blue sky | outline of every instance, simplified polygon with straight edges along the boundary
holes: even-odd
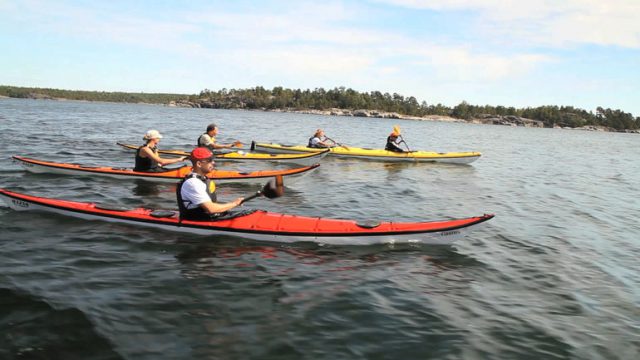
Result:
[[[420,101],[454,106],[460,102],[521,107],[548,105],[570,105],[593,111],[598,106],[624,110],[640,117],[640,0],[430,0],[316,1],[79,1],[0,0],[0,84],[6,85],[104,91],[197,93],[206,88],[213,90],[262,86],[269,89],[276,86],[304,89],[346,87],[365,92],[378,91],[414,96]]]

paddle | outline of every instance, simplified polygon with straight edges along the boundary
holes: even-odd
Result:
[[[401,143],[405,143],[404,144],[406,147],[408,152],[412,152],[412,151],[409,147],[405,140],[403,139],[402,135],[399,135],[400,139],[401,139]]]
[[[334,140],[326,136],[325,137],[326,139],[331,141],[335,144],[346,149],[346,150],[350,150],[349,149],[347,146],[337,142]]]
[[[284,194],[283,178],[280,174],[273,179],[269,180],[263,187],[263,188],[255,193],[244,198],[241,204],[242,204],[255,198],[261,196],[271,199],[279,197]]]

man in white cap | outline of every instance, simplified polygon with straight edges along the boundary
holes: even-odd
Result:
[[[178,158],[170,159],[159,157],[158,152],[157,145],[159,141],[163,136],[156,130],[148,130],[142,139],[145,140],[145,145],[139,147],[136,153],[134,171],[145,172],[159,172],[168,171],[168,169],[162,169],[163,166],[176,163],[181,162],[188,158],[185,156]]]

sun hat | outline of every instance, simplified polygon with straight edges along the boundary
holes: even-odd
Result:
[[[191,159],[195,161],[199,161],[206,160],[213,158],[213,154],[208,148],[204,147],[196,147],[190,154]]]
[[[147,131],[143,138],[145,140],[157,139],[161,139],[163,136],[156,130],[151,130]]]

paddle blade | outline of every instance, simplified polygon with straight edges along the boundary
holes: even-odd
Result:
[[[283,179],[282,175],[278,175],[273,179],[269,180],[263,187],[261,190],[255,193],[244,198],[241,204],[256,198],[260,196],[263,196],[270,199],[276,198],[282,196],[284,193]]]
[[[270,199],[276,198],[281,196],[284,194],[283,177],[280,175],[275,177],[275,179],[270,180],[263,188],[261,191],[262,195]]]

